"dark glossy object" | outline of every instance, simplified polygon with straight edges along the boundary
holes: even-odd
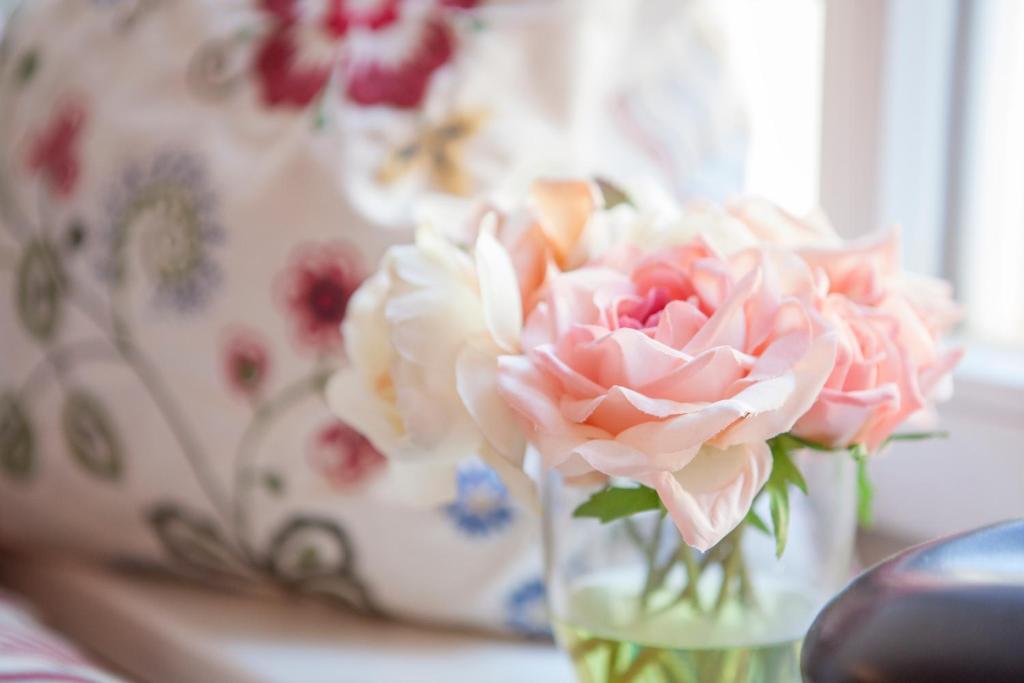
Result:
[[[1024,521],[1014,521],[939,540],[907,550],[861,575],[823,609],[810,629],[803,648],[802,669],[806,683],[996,683],[1024,681]]]

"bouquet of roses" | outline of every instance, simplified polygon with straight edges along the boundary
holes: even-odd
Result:
[[[946,284],[902,272],[897,231],[853,243],[842,242],[821,216],[800,221],[765,201],[745,200],[726,207],[694,206],[671,215],[638,209],[623,192],[607,183],[548,181],[534,183],[525,206],[508,210],[482,202],[459,221],[424,220],[413,244],[393,248],[351,301],[343,332],[350,364],[328,386],[328,399],[339,416],[362,432],[391,460],[393,480],[409,495],[440,502],[453,495],[453,467],[466,456],[477,454],[497,470],[512,491],[531,496],[531,483],[521,470],[528,447],[570,481],[604,486],[575,512],[605,521],[657,508],[670,515],[686,544],[702,551],[712,547],[744,520],[774,534],[779,555],[785,545],[790,489],[807,487],[790,454],[801,448],[848,451],[861,463],[896,437],[895,430],[910,416],[928,408],[961,354],[941,347],[941,339],[959,316]],[[751,509],[760,494],[768,496],[772,528]]]

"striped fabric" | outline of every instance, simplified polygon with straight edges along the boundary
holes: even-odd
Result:
[[[0,592],[0,682],[37,683],[117,683],[121,680],[95,667],[74,647],[61,637],[42,626],[23,603],[12,595]]]

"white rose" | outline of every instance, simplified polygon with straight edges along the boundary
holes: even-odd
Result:
[[[415,244],[393,247],[386,255],[380,270],[363,284],[350,302],[343,330],[349,366],[335,374],[327,388],[327,399],[334,413],[363,433],[391,462],[389,484],[397,498],[434,504],[454,499],[455,467],[464,458],[477,454],[497,470],[513,493],[527,497],[533,492],[520,467],[526,444],[511,413],[493,389],[497,355],[517,351],[522,315],[518,284],[509,256],[493,236],[493,220],[478,236],[472,257],[428,227],[418,231]]]

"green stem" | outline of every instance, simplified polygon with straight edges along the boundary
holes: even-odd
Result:
[[[625,519],[627,530],[635,543],[643,549],[647,571],[644,585],[640,600],[641,604],[641,610],[645,610],[653,593],[660,588],[668,571],[663,571],[656,566],[658,552],[660,548],[662,535],[661,518],[655,524],[651,539],[645,542],[632,519]]]
[[[687,584],[681,596],[684,599],[688,599],[698,612],[702,611],[702,608],[697,590],[700,577],[701,569],[697,562],[692,549],[684,541],[680,546],[678,553],[682,556],[687,578]]]
[[[631,683],[650,665],[656,663],[659,653],[658,649],[653,648],[645,648],[629,665],[623,673],[614,680],[624,683]]]
[[[723,568],[723,578],[714,609],[715,616],[719,615],[730,597],[731,587],[740,574],[747,572],[743,566],[742,549],[742,537],[746,524],[742,523],[722,541],[730,544],[728,549]]]
[[[253,415],[239,440],[234,461],[231,499],[232,503],[231,518],[235,537],[248,554],[253,555],[249,547],[247,521],[248,493],[251,488],[252,479],[251,462],[259,451],[255,446],[274,420],[304,398],[322,391],[331,371],[319,368],[312,373],[286,386],[272,398],[260,405]]]
[[[120,354],[108,343],[102,339],[89,339],[47,347],[45,355],[28,371],[19,390],[19,395],[26,401],[51,379],[59,381],[58,373],[73,363],[100,361],[115,362],[122,360]]]
[[[192,432],[182,412],[165,384],[161,375],[145,356],[138,351],[134,344],[121,340],[120,348],[124,357],[148,392],[162,414],[171,431],[175,436],[200,486],[204,491],[208,499],[225,519],[229,510],[229,499],[209,465],[209,461],[204,455],[199,442]]]

